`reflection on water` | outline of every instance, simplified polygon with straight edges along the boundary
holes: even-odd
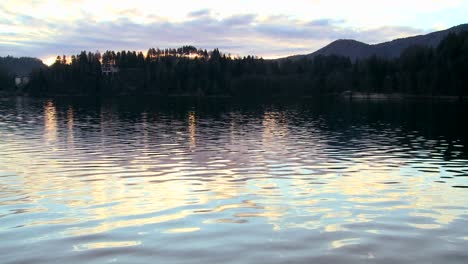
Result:
[[[190,135],[190,149],[194,149],[196,146],[196,118],[195,113],[194,111],[190,111],[189,113],[188,111],[188,128]]]
[[[74,139],[73,128],[74,122],[73,111],[73,107],[71,106],[69,106],[67,111],[67,115],[68,133],[68,145],[73,148],[74,144]]]
[[[44,106],[44,126],[45,130],[44,132],[44,136],[48,141],[52,141],[56,140],[57,134],[57,126],[56,113],[56,109],[52,101],[48,101]]]
[[[144,102],[84,102],[57,100],[8,99],[0,102],[0,230],[2,263],[104,263],[108,262],[127,263],[297,263],[393,263],[397,262],[436,263],[466,263],[468,243],[468,167],[467,132],[461,121],[466,119],[466,106],[437,103],[333,102],[303,102],[292,104],[241,105],[227,102],[181,102],[177,100]]]
[[[124,247],[128,247],[140,245],[142,243],[139,241],[124,241],[120,242],[101,242],[97,243],[83,244],[76,246],[74,246],[74,250],[77,251],[81,251],[93,249],[107,248]]]

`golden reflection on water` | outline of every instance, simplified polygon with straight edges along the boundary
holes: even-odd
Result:
[[[135,227],[147,225],[151,225],[155,224],[168,222],[181,219],[182,219],[192,214],[190,211],[180,211],[180,212],[153,217],[139,218],[124,220],[109,221],[105,221],[96,226],[85,228],[70,228],[66,233],[69,235],[76,236],[102,233],[114,230],[120,228]],[[119,216],[124,216],[121,211],[117,211],[120,209],[110,210],[110,212],[106,212],[105,219],[110,218],[115,218]],[[141,213],[146,212],[140,209],[138,212]],[[139,217],[136,214],[135,217]],[[98,218],[92,218],[95,219],[100,219]],[[136,212],[135,210],[132,212]]]
[[[74,146],[74,122],[73,107],[70,105],[67,110],[67,117],[68,135],[68,144],[70,148],[73,148]]]
[[[190,227],[186,228],[181,228],[169,229],[163,232],[166,233],[190,233],[195,232],[200,230],[200,228],[198,227]]]
[[[194,149],[196,146],[196,115],[194,111],[190,111],[189,113],[188,111],[188,128],[190,140],[190,149]]]
[[[101,242],[82,244],[74,246],[74,251],[80,251],[96,249],[113,248],[128,247],[137,246],[141,244],[141,241],[121,241],[117,242]]]
[[[56,108],[54,104],[51,100],[48,100],[44,106],[44,124],[45,128],[44,137],[49,141],[55,141],[57,138],[57,117]]]
[[[339,194],[345,196],[347,201],[356,204],[356,208],[372,208],[377,203],[382,203],[381,210],[413,209],[432,207],[438,213],[410,212],[415,216],[430,216],[440,224],[448,224],[459,215],[453,210],[443,209],[443,205],[455,200],[462,200],[456,191],[446,192],[443,196],[431,195],[418,195],[421,190],[409,188],[403,193],[394,191],[395,185],[383,183],[390,181],[405,182],[408,186],[422,186],[426,180],[422,174],[417,177],[405,177],[400,174],[402,168],[387,172],[375,172],[376,163],[360,161],[347,168],[350,173],[320,175],[321,180],[328,183],[319,188],[298,177],[290,179],[278,179],[272,178],[251,180],[234,184],[230,180],[238,175],[230,169],[216,169],[219,174],[227,177],[213,177],[210,181],[172,180],[185,178],[189,175],[196,175],[189,169],[173,164],[161,170],[165,173],[157,178],[158,183],[148,184],[146,177],[136,177],[122,178],[118,175],[139,175],[131,172],[125,173],[126,168],[90,162],[95,168],[88,171],[88,178],[73,177],[76,172],[66,172],[68,167],[56,163],[43,167],[30,168],[28,173],[24,175],[24,189],[30,193],[30,199],[38,201],[44,198],[53,198],[71,208],[85,208],[83,216],[74,220],[90,219],[99,220],[114,219],[89,228],[69,229],[69,235],[80,235],[105,232],[118,228],[161,223],[181,219],[196,213],[215,213],[242,208],[256,209],[252,212],[238,212],[232,215],[233,219],[219,219],[215,222],[224,222],[241,223],[253,217],[266,218],[276,231],[289,228],[302,228],[313,229],[322,227],[328,231],[342,230],[344,224],[371,221],[375,215],[365,214],[352,215],[350,209],[325,208],[317,206],[318,201],[313,199],[298,199],[304,194],[310,195]],[[278,140],[289,133],[286,120],[276,113],[266,113],[264,117],[262,143],[266,148],[282,149],[292,142]],[[259,190],[264,205],[247,200],[237,204],[224,204],[211,208],[196,211],[184,210],[174,213],[157,216],[139,217],[149,212],[157,212],[185,206],[189,201],[201,204],[208,204],[212,201],[220,201],[234,198],[252,190]],[[57,125],[56,108],[50,100],[45,106],[45,124],[44,137],[48,142],[57,138]],[[189,112],[188,127],[190,148],[196,147],[196,121],[194,112]],[[73,133],[74,121],[73,108],[69,107],[67,111],[68,136],[70,143],[74,140]],[[156,175],[151,164],[141,163],[129,156],[129,164],[135,163],[141,172],[147,171],[148,176]],[[306,216],[320,215],[319,219],[303,222],[291,222],[286,219],[290,215]],[[47,162],[39,157],[24,153],[18,156],[17,164],[33,159],[40,163]],[[143,114],[142,130],[145,149],[149,148],[148,144],[150,136],[147,132],[147,120]],[[41,195],[42,191],[52,189],[72,190],[64,200],[61,193]],[[56,171],[63,171],[52,186],[47,177],[51,168]],[[439,192],[436,185],[427,185],[427,192]],[[438,225],[420,224],[418,228],[434,228]],[[268,160],[264,155],[257,156],[259,163]],[[49,220],[41,222],[34,222],[30,225],[53,223]],[[211,172],[207,169],[196,172],[201,175]],[[70,223],[73,219],[67,218],[59,223]],[[341,224],[333,223],[332,219],[342,219]],[[114,220],[130,216],[135,219]],[[384,204],[393,201],[404,201],[401,203]],[[186,227],[190,230],[198,227]],[[214,223],[209,220],[203,223]],[[100,119],[105,124],[105,118]],[[194,192],[198,190],[210,191]]]
[[[7,162],[0,157],[4,169],[18,172],[22,188],[19,192],[43,211],[54,211],[55,207],[69,209],[67,217],[56,219],[29,219],[26,226],[56,225],[65,224],[69,226],[62,232],[67,236],[78,236],[104,233],[123,228],[137,228],[150,225],[152,230],[167,234],[202,232],[210,225],[246,224],[260,220],[265,221],[273,231],[279,232],[298,228],[330,233],[349,230],[348,224],[368,223],[385,213],[393,221],[401,221],[406,217],[425,217],[433,219],[435,223],[406,223],[412,227],[423,229],[438,228],[449,224],[462,214],[463,209],[446,208],[448,204],[464,204],[463,189],[456,190],[444,185],[432,184],[436,174],[419,172],[400,159],[392,163],[398,166],[387,168],[388,159],[365,159],[357,157],[338,169],[330,162],[334,157],[316,151],[328,147],[326,142],[312,142],[305,150],[312,160],[318,156],[325,156],[323,160],[305,164],[305,160],[296,156],[295,150],[301,147],[293,136],[293,127],[284,114],[277,112],[265,112],[261,119],[261,129],[243,137],[235,133],[239,128],[235,121],[229,122],[227,136],[219,147],[237,151],[263,150],[247,157],[231,156],[211,159],[219,154],[216,149],[196,151],[209,142],[203,141],[203,127],[198,127],[195,111],[188,112],[188,118],[180,122],[184,142],[168,141],[160,142],[154,139],[161,130],[155,128],[147,112],[137,118],[139,123],[131,128],[138,130],[128,137],[138,144],[131,149],[104,148],[119,142],[119,137],[112,137],[112,123],[118,120],[117,114],[100,112],[96,142],[83,144],[82,149],[98,153],[79,152],[78,147],[72,152],[65,146],[57,155],[37,155],[37,150],[19,152]],[[60,136],[66,137],[66,133],[59,133],[56,107],[51,100],[44,105],[44,131],[41,140],[54,144]],[[67,146],[82,144],[73,107],[69,106],[65,115],[61,115],[64,129],[68,129]],[[141,241],[125,241],[76,244],[74,250],[137,246]],[[331,241],[327,246],[339,248],[358,243],[353,237]],[[377,234],[382,231],[372,225],[366,232]],[[7,149],[16,148],[12,143],[7,142],[2,145]],[[124,157],[124,161],[117,161],[107,158],[114,156]],[[270,164],[279,167],[283,174],[275,174],[278,170]],[[407,215],[397,215],[404,210]],[[294,159],[286,160],[290,155]]]
[[[284,146],[282,140],[287,137],[289,133],[289,129],[287,124],[287,120],[283,113],[275,112],[265,112],[263,118],[262,124],[263,128],[263,132],[262,139],[265,147],[271,150],[280,149]]]
[[[148,115],[145,111],[143,114],[142,112],[141,123],[141,129],[140,129],[142,132],[142,138],[144,153],[148,153],[149,149],[149,135],[148,128],[149,130],[148,119]]]
[[[355,244],[359,244],[360,240],[357,238],[350,238],[346,239],[336,240],[331,243],[331,247],[337,249],[335,248],[340,248],[346,246]]]

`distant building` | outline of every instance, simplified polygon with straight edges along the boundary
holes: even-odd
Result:
[[[23,77],[16,77],[15,80],[15,86],[18,87],[22,87],[28,84],[30,80],[30,78],[26,76],[21,76]]]
[[[109,75],[114,74],[119,72],[119,68],[116,66],[112,64],[106,63],[108,64],[104,64],[101,66],[102,74],[107,75]]]

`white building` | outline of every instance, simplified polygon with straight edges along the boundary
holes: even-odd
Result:
[[[16,77],[15,79],[15,83],[16,87],[20,87],[24,86],[28,84],[30,80],[30,78],[26,76],[22,76],[24,77]]]
[[[110,64],[103,64],[102,66],[101,64],[101,69],[103,74],[106,75],[117,73],[119,72],[119,68],[117,66]]]

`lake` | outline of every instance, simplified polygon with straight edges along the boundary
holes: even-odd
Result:
[[[228,99],[89,99],[43,99],[9,98],[0,100],[0,254],[2,263],[468,263],[468,106],[455,103],[416,101],[339,101],[330,99],[239,103]]]

